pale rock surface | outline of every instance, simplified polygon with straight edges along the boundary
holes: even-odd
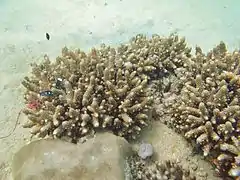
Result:
[[[48,139],[35,141],[21,148],[14,156],[12,166],[12,174],[14,180],[64,180],[124,180],[124,160],[126,156],[131,155],[132,151],[131,146],[122,138],[109,133],[102,133],[82,144],[75,145],[61,140],[52,140]]]
[[[162,121],[154,121],[150,127],[142,133],[142,137],[140,138],[139,143],[133,144],[133,148],[139,150],[142,142],[150,143],[153,147],[154,153],[152,158],[159,161],[161,163],[166,162],[164,161],[170,160],[179,162],[181,166],[185,169],[189,169],[193,173],[196,175],[197,180],[219,180],[219,178],[214,175],[214,168],[206,161],[199,155],[194,155],[194,151],[190,145],[181,135],[176,133],[171,129],[161,122]],[[166,118],[165,121],[169,121],[168,116],[164,117],[161,118]]]

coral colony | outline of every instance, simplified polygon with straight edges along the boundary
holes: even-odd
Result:
[[[40,137],[51,136],[55,138],[68,137],[74,142],[83,137],[100,129],[108,130],[127,139],[136,139],[143,128],[151,123],[155,95],[151,92],[150,85],[153,80],[168,78],[173,75],[178,79],[174,86],[178,88],[178,97],[175,103],[169,105],[166,111],[172,119],[165,123],[202,149],[203,155],[213,163],[220,176],[238,178],[240,173],[240,94],[240,54],[237,50],[229,54],[223,41],[208,53],[204,54],[198,46],[195,55],[191,55],[191,49],[186,46],[185,39],[172,34],[168,37],[161,37],[154,34],[150,39],[143,35],[138,35],[130,40],[127,44],[123,44],[116,48],[104,45],[99,48],[93,48],[88,54],[78,49],[73,51],[66,48],[62,48],[62,55],[56,58],[56,61],[52,61],[46,56],[41,64],[32,64],[32,75],[25,78],[22,83],[26,89],[25,98],[27,107],[23,111],[28,117],[28,121],[24,124],[24,128],[31,128],[31,133]],[[168,161],[164,167],[173,167],[181,173],[181,168]],[[157,168],[164,169],[162,165]],[[170,87],[169,92],[174,87]]]
[[[166,161],[162,163],[158,162],[159,161],[151,162],[149,165],[149,162],[143,161],[140,157],[134,156],[132,156],[128,158],[128,160],[132,176],[132,179],[137,180],[196,180],[196,177],[190,173],[190,171],[185,169],[180,165],[176,162],[172,161]]]
[[[179,132],[184,134],[184,136],[188,139],[194,140],[196,144],[200,145],[203,151],[204,156],[208,156],[215,159],[214,162],[220,174],[225,174],[227,173],[232,176],[239,175],[239,168],[240,164],[239,160],[240,152],[240,103],[240,80],[239,71],[240,53],[236,52],[228,53],[224,43],[221,43],[205,56],[198,47],[196,50],[196,57],[192,59],[190,76],[186,80],[182,89],[179,100],[173,107],[170,112],[172,117],[170,124]]]

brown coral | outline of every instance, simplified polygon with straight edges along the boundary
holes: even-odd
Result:
[[[186,47],[185,39],[172,34],[168,37],[161,37],[154,34],[151,39],[139,34],[130,40],[128,44],[122,45],[116,49],[103,45],[98,50],[92,49],[91,53],[87,54],[79,50],[75,52],[70,51],[66,48],[63,49],[62,56],[57,58],[55,62],[51,62],[46,55],[44,62],[39,65],[33,63],[33,76],[24,78],[23,84],[27,89],[25,98],[27,104],[35,101],[39,101],[39,106],[35,109],[28,108],[24,110],[30,121],[25,124],[24,127],[31,127],[31,133],[44,137],[48,134],[56,136],[61,136],[66,135],[75,139],[93,131],[93,129],[103,128],[110,129],[118,135],[127,137],[131,134],[132,139],[141,131],[142,127],[146,125],[149,120],[148,112],[151,107],[153,93],[149,95],[147,84],[149,79],[155,79],[151,76],[163,77],[169,72],[173,73],[176,69],[185,65],[190,56],[191,49]],[[49,91],[49,96],[40,96],[39,93],[43,91]]]
[[[163,74],[173,73],[177,68],[185,66],[191,56],[191,48],[188,48],[184,37],[181,38],[173,33],[168,37],[162,37],[156,34],[149,38],[142,34],[138,34],[138,35],[132,38],[128,44],[122,44],[118,49],[117,57],[125,62],[140,74],[146,74],[161,77],[165,75]]]
[[[206,56],[202,53],[200,48],[197,48],[196,57],[192,59],[192,63],[189,64],[190,71],[188,72],[189,76],[186,76],[185,83],[181,93],[180,98],[177,103],[173,105],[172,112],[172,117],[170,122],[167,122],[179,132],[184,134],[186,138],[193,141],[202,148],[205,156],[210,155],[214,157],[218,156],[223,150],[223,146],[228,147],[233,144],[232,138],[239,139],[240,127],[240,121],[239,117],[240,113],[240,78],[239,71],[240,53],[236,52],[230,53],[227,52],[225,44],[222,42]],[[228,172],[233,165],[229,164],[225,167],[221,166],[221,171]],[[236,152],[231,155],[231,159],[238,155]]]
[[[191,48],[187,47],[187,44],[184,37],[180,37],[176,34],[172,34],[168,37],[160,36],[155,34],[148,38],[148,37],[142,34],[138,34],[130,40],[130,42],[126,44],[123,44],[117,48],[117,52],[116,57],[119,61],[123,61],[125,67],[131,70],[136,71],[139,76],[147,76],[151,83],[151,94],[157,101],[161,100],[163,93],[169,91],[170,88],[175,90],[173,91],[179,91],[180,87],[177,75],[181,72],[185,70],[185,66],[190,63],[189,62],[191,58]]]
[[[138,76],[136,72],[128,69],[124,67],[124,63],[120,61],[116,61],[116,53],[115,49],[102,45],[101,50],[92,49],[91,53],[87,54],[79,50],[75,51],[71,51],[66,48],[62,49],[62,56],[57,58],[55,62],[50,62],[49,58],[46,56],[43,63],[39,64],[33,64],[32,77],[26,77],[23,83],[27,90],[25,95],[26,103],[36,100],[41,101],[41,107],[35,110],[27,108],[23,112],[28,115],[29,121],[23,125],[31,129],[31,133],[43,137],[47,135],[52,135],[56,137],[68,136],[72,138],[72,141],[76,142],[78,138],[90,133],[98,129],[107,129],[112,131],[116,134],[128,138],[135,138],[144,126],[148,124],[150,118],[149,111],[151,108],[152,98],[147,96],[147,78]],[[49,96],[41,96],[39,93],[46,90],[50,91],[53,94]],[[60,78],[62,81],[60,84],[55,81]]]
[[[232,135],[231,140],[233,140],[228,143],[224,143],[220,145],[220,150],[221,150],[220,154],[216,159],[215,163],[218,173],[223,176],[230,175],[228,176],[234,177],[236,178],[240,176],[240,136],[237,137],[233,136]]]

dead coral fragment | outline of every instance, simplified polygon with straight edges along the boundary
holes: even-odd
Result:
[[[79,50],[75,51],[71,51],[66,48],[62,49],[62,56],[56,58],[56,62],[51,63],[47,55],[41,65],[33,64],[32,77],[26,77],[22,84],[26,87],[25,99],[27,104],[35,99],[41,103],[41,107],[35,110],[26,108],[23,112],[28,115],[29,121],[23,127],[31,127],[31,133],[38,136],[43,137],[47,135],[52,135],[55,137],[70,136],[74,142],[80,137],[82,137],[100,128],[105,128],[112,131],[116,134],[128,138],[136,138],[144,126],[148,124],[149,119],[148,112],[151,108],[152,98],[147,96],[147,78],[139,77],[136,72],[125,68],[122,64],[117,64],[116,59],[116,54],[115,49],[102,45],[101,50],[92,49],[91,53],[87,54]],[[52,92],[52,96],[41,96],[39,93],[46,90]]]

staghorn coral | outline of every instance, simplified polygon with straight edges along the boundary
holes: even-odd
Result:
[[[163,163],[157,162],[159,161],[152,162],[148,162],[143,160],[139,157],[138,157],[134,155],[127,159],[127,161],[129,165],[131,173],[132,179],[137,180],[187,180],[195,180],[196,178],[195,176],[191,174],[189,170],[184,169],[174,161],[166,161]]]
[[[236,52],[228,53],[225,45],[222,41],[218,46],[205,56],[202,52],[200,48],[196,48],[196,57],[192,59],[191,63],[188,65],[189,71],[184,80],[184,86],[181,91],[181,95],[176,104],[173,105],[170,112],[172,117],[168,124],[174,128],[180,133],[183,133],[186,138],[193,141],[196,144],[201,147],[205,156],[210,156],[213,158],[221,159],[224,155],[219,155],[223,152],[231,152],[230,148],[237,143],[233,143],[232,139],[239,139],[240,127],[240,121],[239,117],[240,113],[240,78],[239,71],[240,53]],[[228,173],[230,169],[234,167],[237,163],[232,164],[224,162],[225,166],[218,166],[219,171]],[[239,151],[231,154],[231,162],[239,153]],[[222,174],[222,176],[227,176],[226,174]]]
[[[124,64],[128,62],[117,61],[115,49],[102,45],[99,50],[93,48],[89,55],[79,50],[73,51],[63,48],[62,52],[62,56],[56,58],[56,62],[51,62],[46,55],[42,64],[32,64],[32,77],[26,77],[22,83],[26,88],[25,98],[26,104],[30,103],[37,100],[39,105],[34,109],[26,108],[22,111],[28,116],[29,121],[22,126],[26,128],[31,128],[31,133],[40,137],[44,137],[47,135],[52,135],[55,137],[61,137],[66,136],[71,138],[73,142],[77,142],[78,138],[85,136],[92,133],[98,129],[105,129],[113,131],[115,134],[131,139],[136,137],[143,127],[147,125],[150,119],[149,112],[151,109],[152,97],[147,95],[147,77],[139,77],[135,71],[127,69]],[[51,92],[49,96],[42,96],[39,93],[46,90]]]

